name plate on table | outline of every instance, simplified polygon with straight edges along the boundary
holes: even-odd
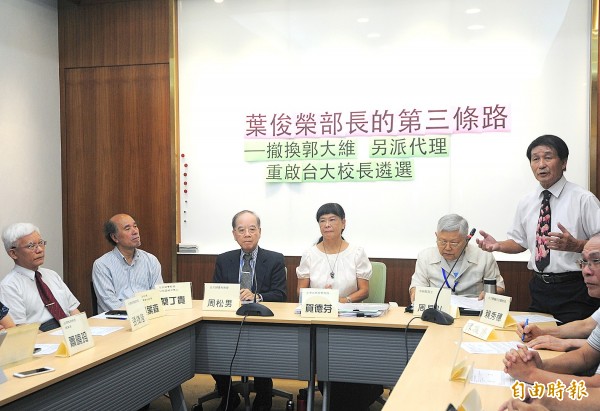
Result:
[[[131,328],[131,331],[135,331],[149,324],[149,320],[146,315],[145,306],[140,297],[135,297],[125,300],[125,305],[127,312]]]
[[[472,320],[469,320],[463,328],[463,332],[485,341],[497,341],[498,339],[493,326]]]
[[[317,318],[321,317],[330,318],[337,318],[338,314],[338,307],[340,299],[340,291],[329,288],[304,288],[300,290],[300,301],[303,301],[300,305],[300,317],[312,317]]]
[[[59,321],[62,331],[64,340],[59,346],[55,355],[59,357],[68,357],[80,352],[88,349],[94,347],[94,342],[87,318],[85,312],[81,313],[64,318]]]
[[[181,309],[192,309],[191,282],[181,282],[177,283],[156,284],[155,288],[160,291],[160,298],[164,309],[168,310]]]
[[[212,311],[227,311],[236,312],[240,305],[240,283],[205,283],[203,305],[203,310]]]
[[[139,298],[143,304],[145,309],[146,315],[149,320],[160,317],[165,315],[165,309],[163,308],[160,296],[160,292],[156,289],[135,293],[135,296]]]
[[[516,321],[509,315],[510,305],[512,298],[509,296],[497,295],[499,294],[485,293],[484,306],[480,318],[480,322],[501,328],[516,327]]]
[[[427,308],[433,308],[439,291],[440,292],[437,304],[438,309],[451,315],[456,318],[456,309],[453,310],[451,304],[451,291],[447,288],[442,288],[441,293],[439,288],[435,287],[426,287],[416,286],[415,298],[413,306],[413,316],[420,317]]]

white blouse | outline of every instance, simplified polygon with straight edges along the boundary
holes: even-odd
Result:
[[[358,289],[357,282],[357,278],[369,280],[372,274],[372,266],[363,248],[349,244],[349,246],[338,254],[327,254],[320,250],[314,245],[303,254],[299,265],[296,269],[297,279],[310,279],[310,288],[325,288],[329,286],[334,289],[339,289],[339,297],[345,297],[357,291]],[[335,274],[331,279],[331,272]]]

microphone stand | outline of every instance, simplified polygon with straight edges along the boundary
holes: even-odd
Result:
[[[274,316],[274,313],[267,307],[261,304],[256,301],[256,296],[258,292],[258,286],[257,282],[256,273],[254,273],[255,288],[254,297],[254,301],[251,303],[242,304],[236,312],[236,315],[247,316]]]
[[[432,322],[441,325],[450,325],[454,323],[454,318],[450,315],[442,310],[438,309],[437,305],[440,294],[444,286],[445,282],[444,282],[437,293],[433,308],[428,308],[423,311],[421,318],[422,321]],[[476,231],[474,227],[466,238],[466,242],[461,252],[454,263],[449,272],[450,275],[453,271],[460,258],[465,251],[471,238],[472,238]]]

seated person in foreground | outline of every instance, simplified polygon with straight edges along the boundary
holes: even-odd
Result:
[[[597,324],[586,342],[579,348],[562,354],[556,357],[542,361],[538,352],[530,349],[526,346],[521,346],[506,353],[504,361],[505,370],[510,376],[521,381],[529,383],[537,382],[544,384],[561,379],[566,385],[573,379],[584,381],[587,387],[600,387],[600,378],[599,369],[592,377],[576,376],[586,373],[592,369],[597,369],[600,363],[600,325]],[[600,257],[600,234],[596,234],[584,246],[580,265],[584,268],[582,272],[590,297],[596,298],[600,297],[600,265],[598,261]]]
[[[2,239],[8,255],[13,259],[15,264],[12,270],[3,280],[0,284],[0,299],[10,310],[10,314],[16,325],[40,322],[40,331],[46,331],[60,327],[58,320],[79,313],[78,307],[80,303],[55,271],[39,267],[44,263],[46,245],[46,241],[42,239],[39,229],[31,223],[16,223],[6,228],[2,234]]]
[[[484,280],[496,280],[497,294],[504,294],[505,289],[504,280],[500,274],[498,266],[492,254],[484,252],[474,245],[469,244],[466,248],[464,253],[461,252],[467,240],[469,226],[467,220],[456,214],[450,214],[444,216],[438,221],[436,235],[437,246],[422,250],[418,255],[415,270],[409,287],[410,301],[414,302],[417,286],[440,288],[443,284],[452,290],[452,294],[483,299],[484,295]],[[454,270],[450,271],[454,264]]]
[[[132,217],[126,214],[119,214],[114,216],[104,224],[104,235],[107,240],[114,248],[96,260],[93,265],[92,278],[97,299],[99,312],[117,309],[124,307],[124,301],[132,297],[138,292],[154,289],[156,284],[162,284],[161,265],[155,256],[138,248],[141,244],[140,232],[136,222]]]
[[[357,303],[367,298],[369,294],[369,283],[372,273],[372,267],[363,248],[349,243],[343,238],[342,234],[346,226],[345,213],[342,207],[336,203],[326,203],[317,210],[316,218],[321,232],[321,237],[317,243],[304,253],[296,271],[298,279],[298,295],[302,288],[330,288],[339,290],[339,302],[344,303]],[[331,382],[330,407],[331,411],[367,411],[369,407],[382,393],[384,388],[380,385],[336,382]],[[338,349],[351,349],[351,347],[338,347]],[[318,385],[322,390],[322,383]]]
[[[0,302],[0,331],[7,328],[14,327],[15,323],[14,322],[9,314],[9,308],[2,304],[1,300]]]
[[[281,253],[270,251],[259,247],[258,243],[261,236],[260,218],[252,211],[245,210],[236,214],[232,220],[232,233],[235,241],[239,244],[240,248],[221,254],[217,257],[213,279],[213,283],[240,283],[240,300],[245,301],[285,302],[287,298],[287,286],[284,257]],[[217,385],[217,389],[222,399],[217,411],[231,411],[237,408],[241,401],[238,395],[230,389],[231,385],[231,377],[227,375],[213,375]],[[272,406],[272,379],[255,377],[254,384],[256,395],[252,405],[252,411],[270,410]],[[265,352],[265,357],[270,354]]]

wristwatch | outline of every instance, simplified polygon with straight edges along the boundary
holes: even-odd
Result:
[[[263,300],[263,298],[261,294],[257,294],[257,302],[262,302]]]
[[[352,301],[350,297],[348,296],[346,297],[347,303],[352,303]]]

